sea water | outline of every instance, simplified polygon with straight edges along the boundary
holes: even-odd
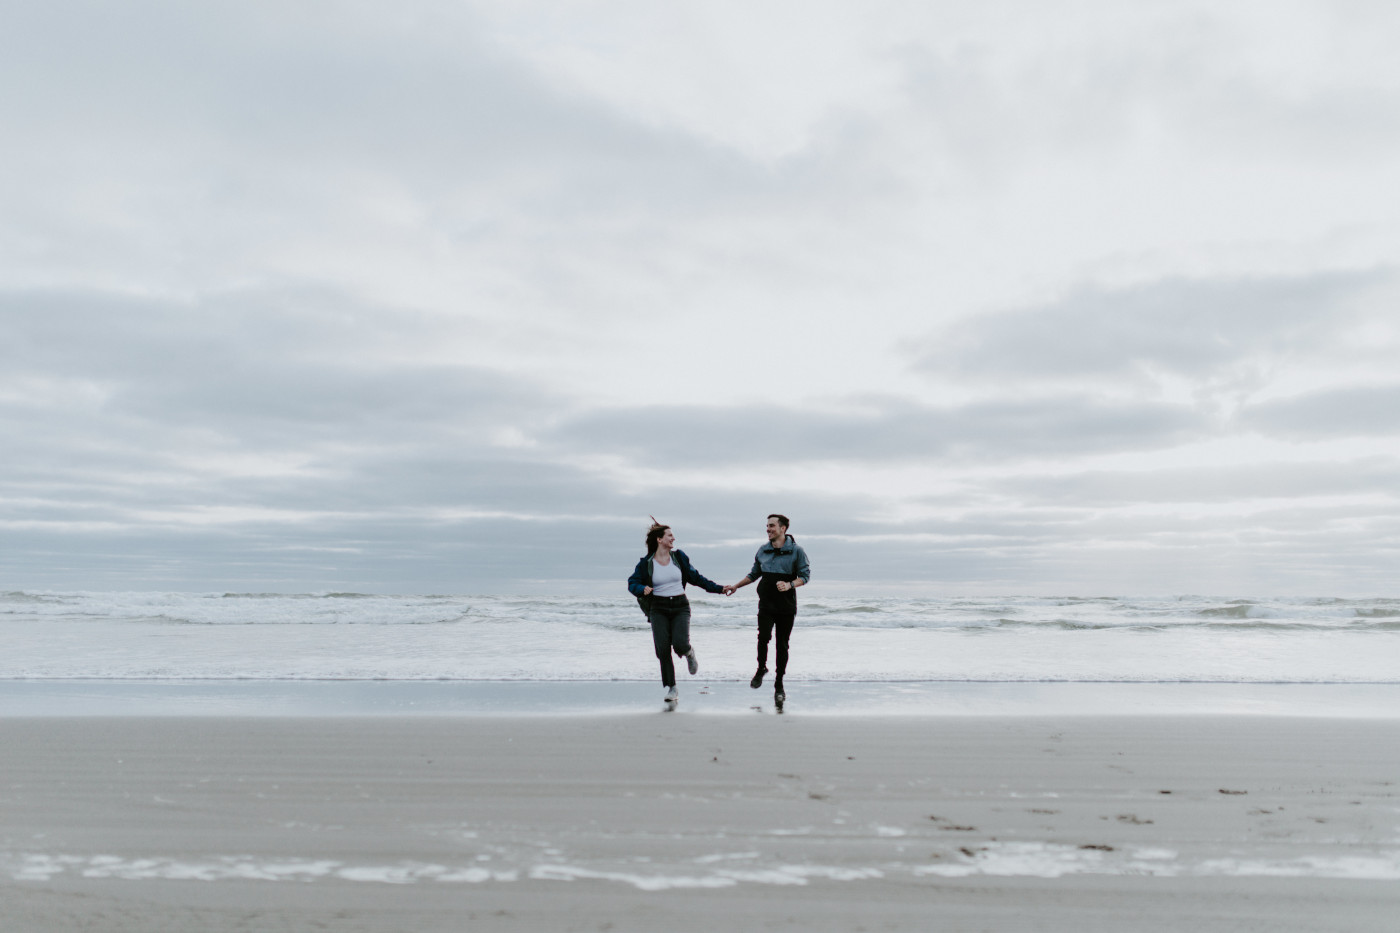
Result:
[[[25,591],[0,594],[0,681],[245,681],[656,682],[658,676],[649,627],[632,597],[297,594]],[[1052,598],[1041,597],[943,598],[826,595],[815,586],[801,595],[789,679],[810,683],[1065,683],[1362,684],[1400,685],[1400,599],[1152,597]],[[746,683],[755,668],[755,602],[752,589],[728,598],[691,591],[693,640],[707,681]]]

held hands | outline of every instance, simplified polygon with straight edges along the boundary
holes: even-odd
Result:
[[[741,586],[745,585],[750,581],[746,579],[738,584],[731,584],[722,587],[722,594],[728,596],[733,595]],[[786,592],[796,588],[796,582],[779,581],[775,584],[778,592]]]

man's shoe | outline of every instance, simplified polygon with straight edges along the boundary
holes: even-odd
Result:
[[[759,667],[752,679],[750,685],[754,689],[758,689],[762,684],[764,676],[768,669],[765,667]]]
[[[698,673],[698,661],[692,645],[685,656],[690,674],[694,675]]]
[[[667,707],[671,709],[674,709],[678,701],[678,692],[675,686],[669,687],[664,700]]]
[[[781,706],[785,699],[785,693],[781,679],[776,679],[774,685],[774,691],[775,703]]]

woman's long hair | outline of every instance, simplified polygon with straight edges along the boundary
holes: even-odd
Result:
[[[652,518],[652,524],[648,531],[646,538],[647,556],[651,558],[655,554],[660,538],[663,537],[670,526],[657,522],[653,516],[648,516]]]

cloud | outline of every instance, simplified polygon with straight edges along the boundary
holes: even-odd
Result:
[[[872,12],[740,8],[413,2],[392,5],[56,1],[15,7],[0,34],[0,289],[1,569],[12,579],[343,588],[512,588],[511,580],[612,578],[634,556],[647,512],[672,522],[706,569],[746,559],[768,510],[790,513],[827,579],[1088,580],[1120,551],[1213,565],[1249,552],[1321,566],[1323,544],[1370,574],[1386,545],[1347,544],[1346,528],[1384,529],[1395,513],[1387,459],[1357,460],[1394,433],[1395,166],[1397,77],[1384,22],[1308,4],[1283,10],[1199,4],[1130,12],[1107,2],[1046,15],[1032,4],[877,5]],[[1324,466],[1287,463],[1297,447]]]
[[[530,438],[574,410],[574,403],[516,373],[467,365],[424,364],[422,353],[437,339],[472,333],[472,320],[365,305],[349,297],[302,289],[283,292],[256,290],[181,301],[88,291],[11,291],[0,293],[0,419],[8,442],[0,479],[0,524],[8,544],[0,570],[22,579],[52,581],[81,576],[97,584],[304,587],[367,589],[510,589],[524,579],[603,579],[637,549],[648,511],[666,515],[695,547],[711,549],[747,524],[757,537],[772,501],[760,492],[734,490],[717,507],[713,490],[630,488],[571,449],[544,449]],[[847,509],[805,505],[822,497],[792,497],[813,527]]]
[[[9,24],[7,56],[0,57],[0,84],[27,91],[0,99],[0,111],[24,135],[10,138],[4,151],[56,170],[104,172],[112,181],[159,188],[162,180],[143,169],[176,169],[165,181],[170,192],[198,191],[197,216],[253,198],[291,197],[280,221],[309,220],[301,204],[324,196],[359,202],[376,181],[426,200],[420,220],[477,223],[457,232],[469,236],[530,219],[588,218],[600,208],[651,213],[704,209],[753,196],[773,181],[767,169],[676,130],[644,125],[608,105],[544,80],[530,67],[501,52],[469,8],[410,2],[393,11],[361,6],[316,10],[317,4],[206,3],[197,8],[154,0],[123,5],[59,0],[27,10]],[[527,215],[484,218],[481,213],[504,204]],[[287,185],[306,185],[299,198]]]
[[[976,173],[1041,160],[1053,151],[1126,152],[1154,144],[1160,155],[1207,151],[1219,162],[1367,162],[1385,158],[1400,139],[1395,68],[1375,39],[1395,25],[1394,12],[1350,3],[1344,11],[1318,4],[1299,4],[1285,14],[1275,8],[1263,14],[1249,5],[1175,4],[1122,16],[1113,4],[1084,5],[1046,21],[1027,14],[1022,4],[983,4],[982,16],[964,14],[955,29],[913,31],[901,48],[907,76],[906,93],[951,154]]]
[[[1214,378],[1244,364],[1276,361],[1342,347],[1342,337],[1369,317],[1359,301],[1380,285],[1394,283],[1389,269],[1283,278],[1199,281],[1172,279],[1119,290],[1084,289],[1047,305],[977,315],[956,323],[927,340],[916,364],[943,377],[989,381],[1009,378],[1081,381],[1088,379],[1133,380],[1155,372],[1199,380]]]
[[[785,399],[780,382],[773,391],[756,390],[754,403],[741,407],[657,406],[589,412],[562,420],[558,427],[542,435],[545,442],[563,447],[627,456],[635,462],[649,465],[797,464],[813,460],[861,461],[1009,459],[1166,446],[1197,436],[1206,428],[1191,410],[1162,403],[1120,404],[1077,395],[1013,402],[980,402],[957,407],[937,408],[895,399],[864,400],[854,412],[825,412]]]
[[[1294,501],[1293,518],[1249,519],[1254,533],[1288,538],[1290,523],[1319,518],[1307,501],[1394,498],[1389,465],[1190,469],[1065,473],[1063,468],[1087,456],[1159,450],[1243,428],[1278,432],[1279,414],[1231,425],[1183,404],[1072,393],[938,406],[888,396],[848,398],[827,409],[774,395],[772,405],[590,407],[505,371],[421,362],[420,349],[477,321],[378,307],[326,292],[257,290],[179,301],[88,292],[8,292],[0,296],[0,416],[12,441],[0,484],[7,538],[22,543],[2,565],[26,579],[70,571],[155,586],[385,589],[511,589],[505,580],[602,580],[633,556],[648,512],[671,522],[708,571],[746,562],[763,514],[784,510],[823,553],[824,572],[840,578],[1034,578],[1076,542],[1091,550],[1121,539],[1168,549],[1235,533],[1215,509],[1271,514],[1260,500]],[[846,485],[825,489],[799,481],[815,463],[949,472],[950,492],[920,501],[895,487]],[[1018,473],[1027,461],[1061,464],[1051,473]],[[713,481],[691,489],[678,476],[709,475]],[[652,476],[643,486],[626,480],[639,469]]]
[[[522,482],[533,459],[515,443],[519,428],[554,414],[560,399],[512,374],[466,365],[425,364],[413,357],[416,345],[459,324],[313,295],[228,294],[207,302],[182,303],[90,293],[0,293],[0,410],[9,438],[3,484],[12,495],[70,503],[81,511],[134,511],[231,505],[352,510],[396,491],[399,500],[411,499],[412,464],[458,463],[460,477],[481,461],[500,463],[503,477]],[[390,461],[411,472],[400,483],[383,474]],[[559,476],[539,477],[542,486],[564,488]],[[462,491],[442,504],[462,505]],[[497,507],[467,496],[478,507]]]
[[[432,41],[429,23],[409,26],[415,15],[381,15],[366,7],[339,9],[334,17],[305,17],[308,10],[262,4],[212,3],[193,8],[164,1],[111,5],[60,1],[24,12],[9,31],[15,49],[2,73],[31,92],[6,104],[12,115],[54,133],[79,130],[134,142],[152,131],[194,153],[202,140],[227,143],[243,156],[258,145],[292,158],[338,151],[344,158],[379,159],[441,169],[465,159],[470,169],[548,154],[552,143],[608,143],[596,124],[579,134],[586,112],[544,89],[523,70],[485,48],[468,17],[443,24],[451,38]]]
[[[985,482],[984,491],[1002,497],[1002,502],[1035,508],[1073,508],[1093,509],[1151,505],[1168,511],[1192,504],[1257,508],[1260,501],[1384,498],[1400,496],[1400,475],[1392,458],[1374,457],[1339,462],[1271,463],[1260,465],[1222,464],[1137,470],[1087,470],[1062,474],[1005,477]]]
[[[1400,385],[1390,384],[1326,389],[1249,406],[1239,416],[1241,427],[1266,434],[1294,439],[1312,439],[1365,436],[1400,436]]]
[[[471,339],[476,324],[470,319],[367,305],[350,295],[303,289],[219,292],[199,300],[179,301],[99,291],[11,290],[0,292],[0,324],[7,379],[44,378],[87,382],[103,395],[106,403],[138,415],[148,407],[155,418],[187,410],[190,418],[210,414],[214,408],[233,415],[245,411],[257,419],[318,417],[304,407],[325,407],[327,421],[394,408],[397,419],[404,403],[415,404],[425,415],[437,407],[470,417],[477,409],[461,404],[471,395],[510,418],[531,395],[529,387],[476,366],[450,367],[421,358],[434,341]],[[435,392],[417,391],[414,381],[425,378],[436,382]],[[345,377],[364,383],[363,390],[335,381]],[[307,394],[290,391],[299,381]]]
[[[332,288],[401,306],[534,316],[564,322],[617,305],[616,268],[628,263],[635,281],[654,279],[705,232],[707,220],[763,204],[810,204],[820,181],[798,175],[779,180],[765,168],[672,129],[643,125],[602,103],[547,83],[493,46],[471,14],[437,4],[413,4],[401,10],[283,5],[138,3],[121,6],[60,1],[17,14],[0,40],[0,115],[10,130],[0,142],[0,244],[7,246],[0,273],[6,284],[123,289],[143,293],[202,295],[229,288],[302,286]]]

